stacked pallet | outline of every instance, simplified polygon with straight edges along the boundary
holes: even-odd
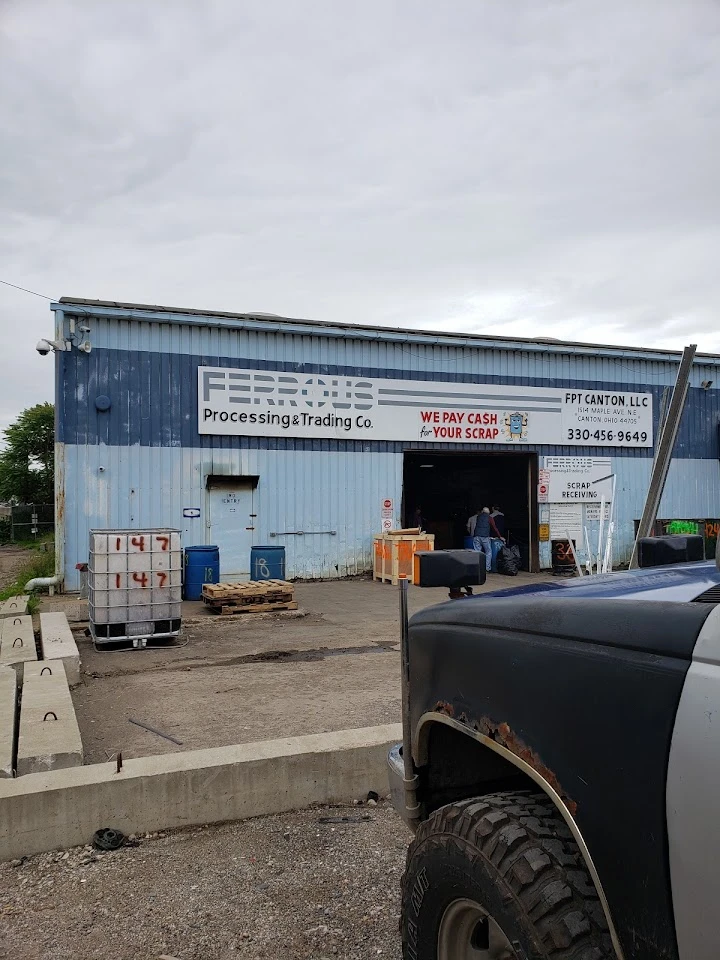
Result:
[[[204,584],[203,589],[203,601],[214,611],[223,615],[273,612],[285,610],[296,610],[298,605],[294,598],[294,587],[290,582],[279,580],[268,580],[230,583]]]

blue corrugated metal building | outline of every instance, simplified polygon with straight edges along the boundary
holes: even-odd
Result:
[[[627,560],[646,494],[661,411],[675,380],[680,355],[666,351],[392,329],[288,319],[269,315],[221,313],[70,298],[54,303],[55,337],[68,347],[56,353],[56,498],[58,571],[70,591],[80,586],[76,565],[87,561],[89,529],[170,526],[182,529],[184,544],[218,543],[223,577],[248,576],[251,545],[285,545],[289,578],[331,578],[357,574],[371,569],[373,536],[385,526],[413,525],[419,515],[441,546],[461,546],[467,516],[486,503],[501,505],[511,534],[531,569],[550,565],[550,545],[539,538],[547,521],[555,538],[579,522],[581,551],[585,527],[595,544],[602,496],[610,489],[598,472],[616,477],[614,562]],[[720,358],[699,355],[693,370],[691,388],[659,516],[668,519],[715,518],[720,512],[718,441]]]

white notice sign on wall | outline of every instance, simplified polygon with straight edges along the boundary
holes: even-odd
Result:
[[[388,441],[459,442],[477,446],[486,443],[516,446],[551,444],[638,447],[652,446],[652,394],[617,393],[542,387],[421,380],[398,380],[236,368],[198,367],[198,432],[202,434]]]
[[[600,520],[601,512],[601,504],[599,503],[595,504],[587,503],[585,505],[585,518],[586,522],[596,522]],[[610,520],[611,512],[611,503],[606,501],[605,506],[603,519],[606,522]]]
[[[582,542],[583,535],[582,526],[582,504],[562,504],[550,503],[550,540],[564,540],[568,538]]]

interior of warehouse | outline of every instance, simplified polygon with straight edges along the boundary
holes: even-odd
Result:
[[[524,570],[537,570],[539,563],[536,538],[537,522],[536,512],[537,454],[523,451],[508,453],[473,453],[457,452],[437,453],[409,452],[404,455],[403,474],[403,521],[406,527],[416,526],[420,516],[424,530],[435,535],[435,549],[463,548],[468,519],[484,507],[499,507],[505,517],[508,543],[519,546]]]

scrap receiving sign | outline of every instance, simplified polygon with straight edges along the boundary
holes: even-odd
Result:
[[[237,368],[198,367],[198,432],[204,434],[389,441],[458,442],[476,445],[486,443],[518,446],[543,444],[627,447],[652,447],[652,394],[509,385],[431,380],[400,380]]]
[[[606,503],[612,499],[611,458],[573,457],[544,457],[544,464],[549,478],[547,500],[551,503],[598,503],[598,509],[604,497]]]

